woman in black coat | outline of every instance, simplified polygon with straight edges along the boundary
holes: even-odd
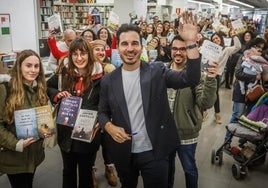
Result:
[[[52,103],[55,104],[60,103],[61,99],[65,97],[77,96],[82,98],[82,102],[81,109],[98,110],[100,83],[103,73],[103,69],[101,64],[95,60],[92,54],[92,50],[89,46],[88,41],[83,37],[78,37],[71,43],[67,59],[68,63],[66,65],[62,62],[58,70],[58,73],[53,76],[47,81],[48,89],[48,95]],[[92,165],[100,145],[100,132],[97,133],[94,139],[91,143],[71,139],[71,136],[73,128],[65,125],[57,124],[58,136],[58,145],[59,145],[63,161],[63,188],[88,187],[93,187],[92,170]],[[77,177],[77,166],[79,175]]]

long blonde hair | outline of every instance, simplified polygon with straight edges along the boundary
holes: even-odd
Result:
[[[47,88],[44,71],[39,55],[34,51],[32,50],[23,50],[18,56],[16,60],[16,62],[11,72],[11,79],[8,86],[9,88],[9,96],[7,96],[5,114],[5,120],[9,123],[15,122],[14,121],[14,111],[17,110],[21,109],[24,104],[25,94],[23,83],[23,77],[21,69],[21,65],[24,60],[30,56],[35,56],[39,59],[40,65],[40,69],[39,74],[36,79],[37,85],[37,98],[35,102],[35,106],[40,106],[48,104]]]

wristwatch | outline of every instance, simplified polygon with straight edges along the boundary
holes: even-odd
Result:
[[[188,49],[192,49],[197,47],[197,43],[195,43],[190,45],[189,45],[184,48]]]

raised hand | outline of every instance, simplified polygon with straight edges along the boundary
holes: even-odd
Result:
[[[189,12],[187,11],[182,13],[182,19],[183,23],[180,23],[178,29],[179,35],[185,40],[186,44],[191,43],[193,43],[197,41],[197,17],[195,14],[194,16],[192,12]]]
[[[56,38],[55,31],[53,30],[49,30],[49,34],[48,37],[49,39]]]

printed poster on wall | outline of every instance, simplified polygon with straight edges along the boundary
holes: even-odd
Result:
[[[0,14],[0,21],[1,35],[10,35],[10,19],[9,14]]]
[[[12,36],[11,25],[10,14],[8,14],[0,13],[0,44],[6,44],[4,45],[0,45],[0,53],[6,53],[11,52],[13,48],[12,47]]]

